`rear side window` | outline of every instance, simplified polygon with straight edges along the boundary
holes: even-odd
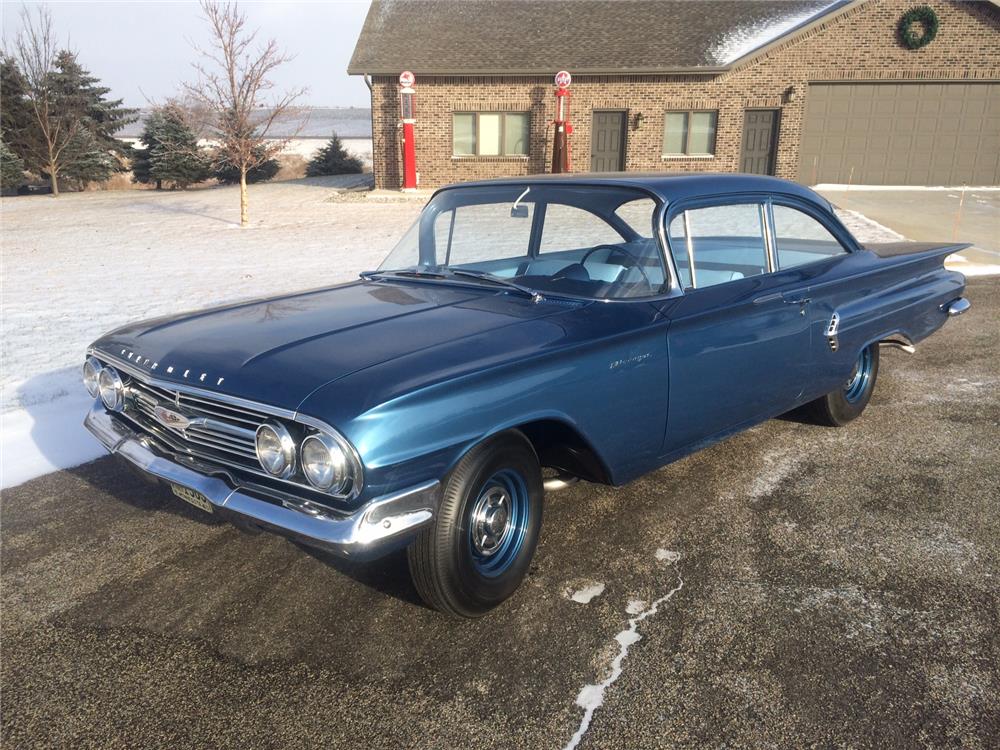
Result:
[[[767,273],[768,265],[761,205],[756,203],[740,203],[688,210],[676,216],[671,222],[669,229],[670,243],[682,285],[686,288],[700,288]]]
[[[784,269],[810,263],[847,252],[840,242],[818,221],[804,212],[783,205],[772,205],[776,255],[778,269]]]

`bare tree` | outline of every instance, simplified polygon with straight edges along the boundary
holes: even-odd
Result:
[[[14,40],[14,57],[27,83],[26,99],[38,127],[25,144],[35,162],[43,166],[48,173],[53,196],[59,195],[58,176],[64,165],[63,155],[70,149],[83,125],[82,117],[76,108],[62,106],[59,92],[54,84],[52,73],[58,51],[50,12],[46,6],[37,6],[35,19],[25,7],[21,14],[23,28]]]
[[[271,135],[273,125],[294,115],[293,105],[306,89],[290,90],[264,101],[273,84],[269,77],[273,70],[292,58],[278,49],[276,41],[272,39],[263,44],[255,44],[258,31],[247,28],[245,15],[235,3],[223,3],[201,0],[201,6],[209,25],[212,38],[210,49],[199,51],[204,59],[194,66],[198,74],[198,82],[185,85],[185,90],[208,116],[220,158],[239,170],[240,184],[241,225],[248,225],[247,173],[275,156],[285,147],[290,137],[275,138]]]

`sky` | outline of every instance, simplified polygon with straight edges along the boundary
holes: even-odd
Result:
[[[96,2],[89,0],[67,0],[47,3],[58,38],[76,52],[82,65],[112,89],[112,95],[130,106],[143,106],[161,101],[179,92],[179,83],[196,79],[191,65],[198,57],[193,45],[204,46],[207,39],[206,24],[196,1],[127,0]],[[309,90],[298,103],[309,106],[370,106],[369,90],[360,76],[347,76],[346,69],[368,8],[369,0],[274,0],[239,3],[247,15],[249,27],[261,29],[258,38],[274,38],[282,49],[296,58],[277,69],[272,77],[277,91],[304,86]],[[21,27],[22,8],[34,12],[37,1],[0,0],[3,47],[7,49]]]

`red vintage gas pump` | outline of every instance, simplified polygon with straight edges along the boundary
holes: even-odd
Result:
[[[413,98],[415,93],[413,87],[415,80],[414,74],[409,71],[404,71],[399,75],[400,95],[400,112],[403,131],[403,183],[402,187],[403,191],[415,190],[417,186],[417,177],[415,157],[415,144],[414,133],[415,115]]]
[[[553,145],[553,152],[552,173],[560,173],[569,172],[571,168],[570,159],[569,136],[572,132],[572,127],[569,122],[570,96],[569,88],[572,79],[568,71],[562,70],[555,75],[556,117],[554,123],[555,129]]]

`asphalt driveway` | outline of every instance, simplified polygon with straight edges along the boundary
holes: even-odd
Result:
[[[910,354],[886,350],[874,398],[863,418],[842,430],[825,429],[789,419],[772,421],[619,489],[580,484],[550,497],[537,559],[522,592],[481,622],[451,621],[419,605],[400,555],[368,567],[349,567],[275,537],[247,534],[206,517],[107,458],[6,491],[2,500],[2,743],[8,748],[349,747],[563,748],[586,716],[576,700],[585,686],[610,680],[602,695],[578,746],[598,748],[709,746],[995,747],[1000,731],[1000,512],[1000,280],[970,281],[971,310]],[[570,595],[602,585],[586,604]],[[611,662],[628,645],[619,676]],[[648,613],[630,629],[630,612]]]

